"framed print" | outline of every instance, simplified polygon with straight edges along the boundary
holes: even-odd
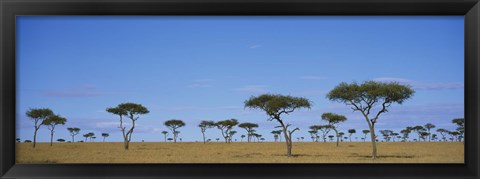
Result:
[[[0,175],[5,178],[97,177],[160,178],[207,177],[244,177],[314,178],[391,177],[478,178],[478,114],[479,6],[476,0],[459,2],[454,0],[424,1],[289,1],[136,1],[23,1],[2,1],[1,96]]]

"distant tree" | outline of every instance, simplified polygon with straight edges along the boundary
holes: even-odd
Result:
[[[351,138],[352,134],[356,133],[356,130],[354,129],[349,129],[348,131],[349,135],[349,139],[351,143]]]
[[[36,146],[36,138],[37,132],[43,123],[43,121],[47,119],[49,116],[53,115],[53,111],[47,108],[30,108],[26,113],[27,116],[34,121],[34,129],[33,144],[33,148],[37,147]]]
[[[392,132],[394,133],[391,134],[393,141],[394,142],[395,142],[395,138],[399,138],[399,133]],[[400,136],[400,138],[401,138],[401,137]]]
[[[80,128],[72,127],[71,128],[67,128],[67,129],[70,133],[70,134],[72,137],[72,142],[75,142],[74,138],[78,133],[79,135],[80,130],[81,130]]]
[[[21,142],[21,139],[20,138],[16,138],[16,142],[19,143]]]
[[[67,119],[58,115],[50,115],[44,120],[42,121],[43,125],[46,125],[50,131],[51,140],[50,145],[51,147],[53,144],[53,140],[54,132],[56,125],[64,125],[66,123]]]
[[[247,137],[245,135],[241,135],[241,142],[243,142],[243,138]]]
[[[31,143],[33,141],[29,140],[25,140],[24,143]]]
[[[433,141],[437,140],[437,134],[433,134],[431,135],[432,139],[433,140],[435,140]]]
[[[333,142],[333,137],[335,136],[332,135],[327,136],[329,137],[331,143],[332,140]]]
[[[105,138],[108,137],[109,137],[109,133],[103,133],[101,134],[103,138],[103,142],[105,142]]]
[[[171,142],[173,139],[171,138],[166,139]]]
[[[436,127],[434,124],[428,123],[424,125],[424,127],[427,131],[428,135],[428,141],[431,141],[431,134],[430,130]]]
[[[308,131],[312,138],[313,142],[318,142],[319,135],[318,134],[319,130],[323,129],[322,128],[322,126],[318,125],[313,125],[309,127],[310,131]]]
[[[177,134],[177,129],[186,125],[182,120],[176,119],[170,119],[172,120],[165,121],[164,125],[169,128],[172,132],[172,134],[175,136],[173,137],[174,143],[176,143],[178,132]]]
[[[87,134],[84,134],[83,137],[85,137],[85,140],[86,142],[89,136],[88,132]]]
[[[460,132],[456,131],[451,131],[447,133],[451,136],[452,140],[451,138],[452,141],[456,140],[459,141]]]
[[[326,142],[326,138],[328,134],[332,128],[332,126],[328,125],[321,125],[319,126],[318,127],[319,131],[323,132],[322,133],[322,138],[324,142]]]
[[[229,120],[224,120],[216,122],[215,125],[219,130],[221,130],[223,136],[225,140],[225,143],[230,143],[230,132],[233,128],[234,126],[238,125],[238,120],[234,119],[227,119]]]
[[[237,126],[244,129],[247,131],[247,141],[250,142],[251,140],[251,136],[252,138],[251,134],[255,132],[255,129],[253,128],[258,128],[258,124],[246,122],[247,123],[242,123]]]
[[[443,135],[442,136],[443,141],[446,141],[446,139],[445,135],[449,133],[449,131],[443,128],[438,128],[440,129],[435,130],[441,134],[439,135]]]
[[[281,142],[282,136],[281,138],[282,130],[273,130],[271,133],[278,136],[279,141]]]
[[[140,115],[148,114],[150,112],[147,108],[140,104],[132,103],[122,103],[115,107],[111,108],[107,108],[106,111],[115,115],[118,115],[120,118],[120,123],[119,127],[122,133],[122,134],[124,141],[124,149],[127,150],[129,149],[129,142],[130,144],[132,134],[135,127],[135,122],[139,119]],[[131,124],[130,130],[126,131],[126,127],[123,126],[123,116],[124,116],[128,117],[131,121],[132,126]]]
[[[426,129],[422,126],[415,126],[411,129],[416,132],[418,136],[418,140],[417,141],[419,142],[422,135],[420,135],[424,132],[426,132]]]
[[[300,137],[303,143],[304,138],[305,137]]]
[[[393,131],[389,130],[380,130],[379,132],[381,133],[384,138],[386,142],[389,142],[391,137],[390,137],[393,133]]]
[[[406,128],[400,131],[400,132],[402,135],[403,140],[406,142],[407,142],[408,137],[409,139],[409,134],[410,134],[413,129],[414,131],[413,127],[411,127],[407,126]]]
[[[402,85],[396,82],[392,82],[388,83],[372,81],[367,81],[359,85],[355,82],[350,84],[343,82],[338,85],[325,96],[330,100],[340,102],[352,107],[353,111],[360,111],[364,117],[370,129],[372,145],[372,159],[375,159],[377,155],[376,141],[375,136],[375,124],[379,118],[380,114],[388,112],[388,108],[394,103],[402,104],[406,100],[413,96],[415,91],[408,86]],[[376,113],[371,109],[379,109]],[[373,113],[373,117],[369,115]]]
[[[65,139],[60,139],[62,138],[58,139],[57,138],[57,142],[65,142]]]
[[[164,135],[165,143],[167,140],[168,132],[166,131],[162,131],[162,134]]]
[[[453,123],[457,125],[457,131],[459,132],[459,136],[464,136],[465,126],[465,119],[463,118],[455,118],[457,119],[453,119],[452,122]],[[459,140],[461,140],[460,137]]]
[[[216,138],[217,143],[220,139],[218,138]]]
[[[212,139],[207,139],[207,142],[210,142],[211,140]]]
[[[93,141],[91,140],[96,138],[94,133],[92,132],[91,132],[87,134],[90,139],[91,143]]]
[[[265,139],[266,138],[261,138],[259,139],[263,142]]]
[[[233,142],[232,141],[233,136],[238,132],[233,130],[229,132],[229,142]]]
[[[274,134],[274,141],[277,142],[279,134],[278,136],[278,134]]]
[[[304,98],[288,96],[280,95],[268,94],[264,94],[257,97],[252,97],[244,102],[245,107],[256,109],[261,109],[269,116],[268,121],[276,120],[281,126],[276,126],[282,128],[286,142],[287,146],[287,156],[291,158],[292,142],[291,137],[294,132],[300,128],[296,128],[290,131],[288,128],[290,124],[285,125],[283,120],[281,118],[282,115],[287,115],[293,112],[297,109],[306,108],[310,109],[311,105],[310,101],[308,99]]]
[[[422,141],[426,141],[429,135],[429,133],[425,131],[421,132],[420,133],[420,138],[424,140]]]
[[[203,120],[203,122],[202,120],[198,126],[199,127],[200,127],[203,137],[204,145],[206,142],[206,140],[205,133],[208,128],[212,128],[215,127],[215,122],[213,121],[207,121]]]
[[[364,133],[364,138],[362,138],[365,143],[365,139],[367,138],[367,134],[371,131],[367,130],[362,130],[363,135]]]
[[[333,113],[323,113],[321,117],[323,121],[324,120],[327,121],[329,126],[335,131],[337,138],[337,148],[339,145],[339,139],[343,136],[340,136],[338,130],[337,131],[338,125],[341,121],[342,122],[346,121],[347,119],[345,116]]]

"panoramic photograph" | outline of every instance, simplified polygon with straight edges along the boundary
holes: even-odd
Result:
[[[463,164],[465,143],[464,92],[464,16],[17,16],[16,21],[16,164],[124,163],[332,163],[420,163]]]

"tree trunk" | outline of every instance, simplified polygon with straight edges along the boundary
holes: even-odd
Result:
[[[371,136],[372,150],[372,159],[376,159],[377,157],[377,151],[376,144],[375,135],[374,128],[373,124],[370,124],[369,122],[369,126],[371,133],[370,131]]]
[[[338,148],[339,144],[339,139],[338,132],[336,128],[333,128],[336,134],[337,142],[336,140],[336,145]]]
[[[72,143],[74,143],[74,135],[72,135]]]
[[[206,133],[202,132],[203,138],[203,143],[205,144],[206,143],[205,134]]]
[[[51,137],[50,146],[53,146],[53,131],[51,131]]]
[[[35,128],[33,140],[33,148],[37,147],[36,146],[36,136],[38,129],[39,128]]]

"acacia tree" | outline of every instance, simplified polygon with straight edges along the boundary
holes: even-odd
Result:
[[[428,135],[428,140],[431,141],[431,134],[430,130],[436,127],[434,124],[428,123],[424,125],[424,127],[427,131]]]
[[[243,138],[247,137],[245,135],[241,135],[241,142],[243,142]]]
[[[86,143],[89,136],[88,132],[87,134],[84,134],[83,137],[85,137],[85,141]]]
[[[348,131],[349,135],[349,139],[351,143],[351,138],[352,134],[356,133],[356,130],[354,129],[349,129]]]
[[[292,142],[291,137],[294,132],[300,128],[296,128],[290,131],[288,128],[292,124],[284,124],[284,121],[281,119],[283,114],[287,115],[293,112],[297,109],[306,108],[310,109],[311,105],[310,101],[305,98],[288,96],[271,94],[264,94],[257,97],[252,97],[244,102],[245,106],[246,107],[254,109],[261,109],[269,116],[268,121],[276,120],[281,125],[276,127],[282,127],[287,147],[287,156],[291,158]]]
[[[363,141],[365,142],[368,132],[369,133],[371,132],[368,130],[362,130],[362,132],[364,135]]]
[[[419,126],[415,126],[411,129],[417,133],[418,139],[417,141],[420,142],[420,138],[422,137],[422,133],[427,131],[426,130],[423,126],[421,126],[417,125]]]
[[[90,142],[92,142],[92,139],[96,138],[94,133],[92,132],[91,132],[87,134],[90,139]]]
[[[164,134],[165,142],[167,142],[168,131],[162,131],[163,136]]]
[[[453,123],[457,125],[457,130],[459,134],[459,136],[464,136],[465,126],[465,119],[463,118],[455,118],[457,119],[453,119],[452,122]],[[459,141],[461,140],[459,137]]]
[[[109,137],[109,133],[103,133],[101,134],[103,138],[103,142],[105,142],[105,138],[108,137]]]
[[[72,137],[72,142],[76,142],[74,140],[74,136],[78,134],[79,134],[80,130],[80,128],[73,127],[75,128],[67,128],[67,129],[70,133],[70,134]]]
[[[200,127],[203,137],[203,141],[205,145],[206,141],[205,133],[208,128],[212,128],[215,127],[215,122],[213,121],[207,121],[203,120],[203,122],[202,120],[198,126],[199,127]]]
[[[224,120],[216,122],[215,125],[219,130],[221,130],[223,136],[225,140],[225,143],[230,143],[230,132],[233,128],[234,126],[238,125],[238,120],[234,119],[227,119],[229,120]]]
[[[53,115],[53,111],[47,108],[35,108],[33,109],[29,109],[26,113],[26,115],[34,121],[34,129],[33,144],[33,148],[37,147],[36,146],[36,138],[37,132],[43,123],[43,121],[47,119],[49,116]]]
[[[129,142],[130,144],[132,134],[135,127],[135,122],[139,119],[140,115],[143,115],[149,113],[149,111],[147,108],[140,104],[132,103],[122,103],[115,107],[111,108],[107,108],[106,111],[115,115],[118,115],[120,118],[120,123],[119,127],[122,133],[122,134],[124,141],[124,146],[125,150],[129,150]],[[127,132],[125,126],[123,126],[123,116],[124,116],[128,117],[131,121],[131,126],[129,130]]]
[[[446,139],[445,135],[448,134],[449,131],[443,128],[438,128],[440,129],[435,130],[440,133],[441,136],[442,134],[442,138],[445,143]]]
[[[321,125],[320,124],[319,129],[322,133],[322,138],[324,142],[326,142],[326,138],[328,134],[332,128],[332,126],[328,125]]]
[[[400,131],[400,132],[402,135],[403,140],[406,142],[407,142],[407,140],[409,137],[409,135],[413,129],[412,127],[406,127],[406,128]]]
[[[174,136],[173,137],[174,142],[175,144],[178,136],[179,131],[177,131],[177,129],[186,125],[182,120],[176,119],[172,119],[167,121],[166,122],[165,120],[164,125],[171,130]]]
[[[313,125],[308,128],[312,130],[308,131],[312,138],[313,143],[314,142],[318,142],[319,136],[318,134],[319,130],[323,127],[319,125]]]
[[[231,130],[229,133],[229,139],[228,139],[230,144],[231,141],[232,143],[232,140],[233,136],[238,132],[234,130]]]
[[[64,125],[66,123],[67,119],[58,115],[51,115],[47,117],[42,123],[47,126],[50,131],[50,135],[51,139],[50,146],[54,145],[53,144],[53,140],[54,132],[56,125]]]
[[[258,128],[258,124],[246,122],[247,123],[242,123],[237,126],[244,129],[247,131],[247,142],[250,142],[251,140],[252,135],[251,134],[255,132],[255,129],[253,128]]]
[[[336,145],[338,148],[339,144],[339,138],[341,138],[341,136],[339,136],[339,133],[337,129],[340,122],[343,122],[347,120],[347,119],[345,116],[336,114],[334,113],[323,113],[321,117],[321,119],[327,121],[329,126],[335,131],[337,138],[337,143]]]
[[[360,111],[364,117],[370,129],[372,145],[372,159],[377,158],[377,151],[375,137],[375,124],[382,113],[388,112],[388,108],[394,103],[402,104],[406,100],[413,96],[415,91],[409,87],[395,82],[386,83],[373,81],[367,81],[359,85],[355,82],[350,84],[343,82],[341,83],[328,93],[326,97],[330,100],[333,101],[341,102],[349,106],[355,111]],[[376,107],[380,108],[376,113],[371,109],[377,109]]]

